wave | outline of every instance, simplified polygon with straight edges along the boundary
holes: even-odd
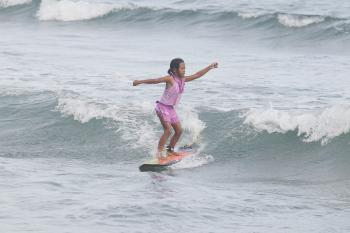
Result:
[[[27,4],[29,4],[33,1],[31,0],[0,0],[0,7],[4,8],[9,7],[22,5]]]
[[[75,1],[71,0],[35,0],[35,2],[39,1],[36,17],[40,20],[77,21],[78,20],[91,20],[108,16],[117,16],[123,14],[129,14],[136,18],[130,20],[136,20],[141,19],[145,20],[174,19],[174,17],[179,18],[187,17],[186,19],[199,17],[200,21],[207,20],[207,22],[221,20],[230,20],[238,18],[246,20],[265,18],[271,18],[281,25],[288,27],[303,27],[324,22],[329,20],[334,21],[345,21],[349,19],[325,15],[313,15],[297,14],[285,12],[273,12],[262,9],[236,10],[221,10],[216,8],[210,7],[187,8],[183,7],[147,5],[143,5],[130,2],[110,3],[99,3],[80,0]],[[14,0],[12,1],[0,0],[0,4],[5,5],[16,5],[33,2],[31,0]],[[145,17],[146,14],[150,17]]]
[[[17,103],[13,112],[25,112],[25,118],[35,122],[32,118],[47,117],[47,112],[57,112],[62,118],[62,120],[55,120],[67,124],[72,124],[72,119],[80,124],[89,126],[91,122],[98,121],[108,130],[112,130],[117,137],[121,140],[118,144],[120,148],[139,151],[140,150],[152,156],[156,153],[156,144],[162,131],[162,128],[154,111],[154,104],[147,102],[139,102],[124,104],[105,104],[91,98],[82,96],[76,93],[69,91],[30,91],[26,89],[8,88],[2,88],[0,91],[0,97],[2,101],[2,107],[6,106],[13,102]],[[197,110],[193,107],[188,106],[183,108],[178,109],[180,116],[187,119],[182,123],[182,127],[186,133],[182,138],[179,145],[200,143],[202,131],[206,126],[204,122],[199,119]],[[6,116],[11,110],[6,109],[0,109],[0,115]],[[43,123],[53,121],[50,118],[44,118],[39,120]],[[2,115],[2,111],[7,112]],[[14,117],[11,121],[15,121]],[[17,130],[13,129],[14,133]]]
[[[220,11],[208,8],[179,8],[169,7],[147,6],[138,5],[131,3],[105,4],[107,3],[93,3],[82,1],[63,0],[59,1],[55,0],[42,0],[40,7],[37,13],[37,17],[41,20],[55,20],[64,21],[91,20],[108,16],[113,17],[124,16],[127,20],[134,21],[155,21],[159,22],[163,21],[172,20],[175,18],[182,18],[186,17],[186,20],[198,20],[198,22],[206,22],[233,21],[238,19],[249,20],[262,20],[271,19],[275,23],[290,28],[299,28],[321,23],[325,21],[346,21],[347,19],[329,16],[317,15],[292,14],[281,12],[271,12],[263,10],[236,11],[232,10],[226,10]]]
[[[63,156],[59,148],[65,148],[64,156],[80,156],[84,155],[94,157],[98,154],[100,159],[104,154],[107,159],[117,159],[121,161],[136,160],[141,163],[146,156],[154,156],[159,136],[162,131],[159,121],[153,111],[153,104],[146,102],[125,105],[113,104],[105,104],[71,92],[41,92],[29,93],[9,92],[1,95],[1,106],[0,111],[2,132],[0,138],[7,138],[0,145],[5,145],[7,156],[20,156],[21,153],[36,156],[41,153],[46,157],[48,153],[54,156]],[[191,140],[199,147],[199,154],[175,168],[197,167],[215,160],[220,163],[237,158],[236,159],[254,154],[263,154],[266,158],[271,152],[271,145],[274,145],[274,154],[284,154],[287,149],[291,155],[296,153],[305,155],[320,153],[346,155],[350,136],[350,106],[342,105],[338,105],[315,111],[293,111],[269,109],[234,110],[227,112],[212,109],[188,108],[179,110],[179,116],[183,118],[182,125],[185,131],[178,145],[188,144]],[[17,146],[19,141],[26,146],[22,148]],[[114,158],[117,151],[119,157]],[[1,156],[5,153],[0,149]]]
[[[203,134],[209,124],[212,124],[213,119],[218,122],[223,121],[231,121],[235,124],[225,128],[223,134],[228,134],[237,129],[241,137],[249,137],[255,134],[248,130],[251,126],[258,133],[265,132],[269,134],[279,133],[284,134],[292,132],[296,132],[296,136],[301,137],[303,142],[309,143],[314,142],[319,142],[323,145],[327,144],[336,137],[350,133],[350,105],[336,105],[321,109],[311,110],[282,110],[274,109],[272,106],[266,109],[234,110],[227,112],[224,111],[203,109],[188,105],[178,107],[179,116],[182,120],[182,126],[187,132],[186,144],[201,143]],[[46,103],[46,99],[51,100],[55,95],[55,105],[52,111],[58,112],[64,117],[71,117],[75,120],[83,124],[87,123],[93,120],[108,120],[108,128],[115,128],[117,132],[122,132],[121,136],[125,141],[136,142],[134,147],[137,148],[137,144],[146,147],[149,142],[158,140],[158,135],[162,129],[154,111],[154,104],[149,102],[134,102],[123,105],[119,104],[109,104],[99,103],[99,101],[85,97],[71,91],[62,91],[57,92],[47,91],[31,91],[24,89],[0,89],[0,98],[10,98],[34,100],[35,105],[37,100],[43,99],[42,103]],[[200,114],[210,115],[213,110],[217,115],[211,119],[201,119]],[[39,97],[45,95],[50,97]]]
[[[145,15],[150,14],[154,16],[147,18],[151,20],[157,20],[157,17],[161,18],[166,17],[166,14],[175,14],[181,17],[185,12],[196,14],[197,10],[193,9],[179,9],[167,7],[149,6],[137,5],[133,3],[120,3],[116,4],[100,3],[95,3],[83,1],[61,0],[62,1],[52,0],[42,0],[36,15],[39,20],[46,20],[69,21],[89,20],[101,18],[107,16],[116,16],[125,15],[132,21],[137,21],[145,18]]]
[[[274,133],[280,133],[284,134],[289,132],[296,131],[298,136],[302,137],[304,142],[320,142],[323,146],[331,140],[343,134],[348,134],[350,131],[350,106],[342,105],[336,105],[321,110],[308,112],[299,112],[273,109],[273,108],[259,110],[255,109],[250,110],[241,116],[244,118],[244,123],[253,126],[256,130],[268,132],[269,134]]]
[[[314,15],[291,13],[279,11],[271,11],[263,9],[248,9],[246,10],[224,9],[206,6],[190,7],[180,4],[176,5],[143,5],[139,3],[124,2],[112,3],[99,3],[80,0],[33,0],[30,9],[26,3],[27,9],[13,9],[6,11],[7,8],[1,10],[0,14],[7,14],[6,17],[18,17],[23,14],[27,14],[26,21],[30,16],[33,20],[46,21],[54,21],[72,23],[79,21],[92,26],[90,27],[105,25],[132,26],[133,24],[138,25],[158,25],[159,27],[172,25],[195,29],[199,32],[215,25],[215,32],[220,31],[225,34],[237,33],[237,31],[248,32],[258,32],[258,36],[263,39],[270,38],[270,39],[279,38],[282,32],[290,39],[288,43],[295,43],[307,40],[313,41],[316,39],[324,40],[335,39],[348,36],[350,31],[350,19],[328,15]],[[219,32],[217,36],[223,36]]]
[[[64,0],[59,1],[53,0],[43,0],[40,5],[40,7],[36,15],[40,20],[51,20],[68,21],[83,20],[92,19],[96,18],[101,17],[117,9],[115,6],[109,4],[97,3],[91,3],[82,1],[74,2],[76,1]]]
[[[262,10],[258,11],[226,11],[228,10],[219,11],[208,8],[180,8],[168,7],[146,6],[138,5],[131,3],[120,3],[116,4],[98,3],[94,3],[82,1],[63,0],[59,1],[55,0],[42,0],[40,7],[37,13],[37,17],[41,20],[56,20],[65,21],[88,20],[99,18],[109,15],[116,15],[124,13],[138,13],[131,16],[142,18],[147,14],[153,14],[153,17],[146,18],[152,20],[158,18],[160,19],[165,18],[169,15],[169,19],[176,17],[180,18],[186,16],[186,15],[195,18],[201,16],[206,17],[208,21],[220,19],[233,19],[238,16],[242,19],[256,19],[264,17],[270,17],[274,19],[283,26],[290,27],[304,27],[313,24],[321,23],[328,18],[335,20],[341,20],[341,19],[328,16],[312,15],[291,14],[280,12],[269,12]]]
[[[76,120],[82,123],[86,123],[93,119],[106,119],[110,120],[108,126],[116,129],[116,132],[121,134],[121,136],[130,147],[135,149],[140,148],[147,149],[150,154],[155,154],[157,148],[150,142],[154,142],[158,141],[158,135],[161,134],[161,127],[154,111],[154,104],[147,102],[140,102],[124,105],[109,105],[97,103],[96,102],[74,94],[59,94],[57,105],[54,110],[59,112],[65,116],[71,116]],[[187,133],[187,137],[183,138],[185,142],[182,144],[189,144],[198,143],[201,139],[201,133],[205,127],[205,124],[199,119],[197,111],[192,106],[178,109],[180,115],[187,119],[183,122],[182,127]]]
[[[319,16],[312,16],[298,15],[278,14],[277,16],[278,22],[285,26],[290,27],[304,27],[312,24],[316,24],[324,21],[325,19],[325,17]]]
[[[342,22],[348,20],[345,18],[340,18],[331,16],[323,15],[314,15],[294,14],[282,12],[277,12],[255,11],[247,11],[245,12],[238,12],[238,16],[239,16],[244,19],[258,19],[269,18],[275,22],[275,23],[279,23],[279,24],[288,28],[297,28],[306,27],[314,24],[318,24],[324,22]]]

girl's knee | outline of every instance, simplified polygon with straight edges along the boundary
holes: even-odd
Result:
[[[166,127],[165,129],[164,127],[164,134],[168,136],[171,134],[171,128],[170,127]]]

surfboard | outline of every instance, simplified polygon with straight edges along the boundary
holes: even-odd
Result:
[[[138,169],[142,172],[148,171],[152,171],[156,172],[163,171],[169,169],[169,166],[179,162],[186,157],[193,155],[193,151],[190,149],[184,149],[180,148],[180,150],[175,152],[179,155],[171,155],[164,157],[160,159],[153,159],[146,162],[142,164]]]

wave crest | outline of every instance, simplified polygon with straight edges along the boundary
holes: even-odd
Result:
[[[0,7],[6,8],[7,7],[15,6],[20,5],[29,4],[33,1],[31,0],[0,0]]]
[[[40,7],[36,15],[40,20],[49,20],[68,21],[87,20],[102,17],[118,9],[125,8],[127,7],[132,9],[132,5],[128,4],[129,5],[120,5],[118,6],[109,4],[101,3],[93,3],[82,1],[77,1],[63,0],[59,1],[55,0],[42,0]]]
[[[314,16],[296,15],[282,14],[278,14],[277,17],[279,23],[287,27],[304,27],[313,24],[323,22],[325,19],[325,17],[319,16]]]
[[[322,145],[324,145],[334,138],[342,134],[350,133],[350,106],[336,105],[317,112],[312,112],[308,113],[302,112],[296,112],[277,110],[272,108],[263,110],[250,110],[243,115],[244,119],[244,124],[252,125],[256,129],[259,131],[266,131],[269,133],[285,133],[289,131],[297,131],[298,136],[303,136],[303,142],[315,142],[320,141]]]

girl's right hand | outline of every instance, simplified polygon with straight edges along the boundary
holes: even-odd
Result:
[[[133,86],[136,86],[141,83],[137,80],[134,80],[133,82]]]

